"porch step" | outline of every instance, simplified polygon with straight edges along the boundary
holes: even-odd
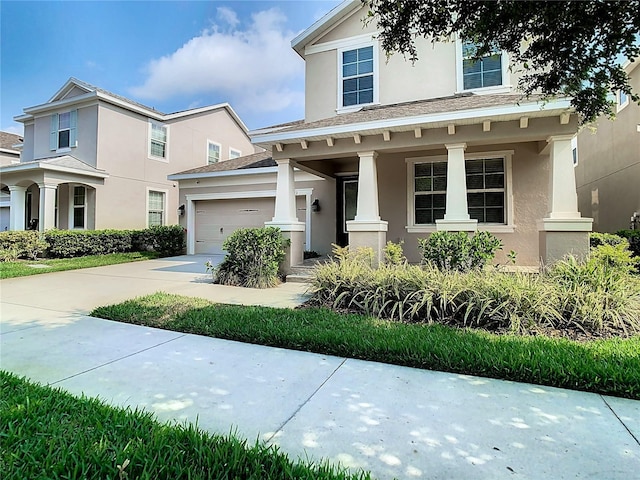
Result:
[[[291,272],[286,277],[286,282],[291,283],[309,283],[313,280],[314,276],[315,266],[326,261],[326,257],[318,257],[320,258],[309,259],[304,261],[303,264],[294,266],[291,267]]]

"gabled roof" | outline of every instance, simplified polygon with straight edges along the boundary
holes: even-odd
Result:
[[[7,132],[0,131],[0,149],[7,150],[12,150],[19,154],[19,150],[16,149],[15,145],[23,143],[23,137],[19,135]]]
[[[40,159],[28,162],[24,162],[0,167],[0,172],[4,174],[21,171],[35,170],[39,169],[79,174],[99,178],[106,178],[109,176],[107,172],[96,168],[70,155],[64,155],[64,156]]]
[[[544,102],[539,96],[533,96],[527,99],[518,94],[502,94],[484,95],[462,94],[452,96],[386,105],[365,107],[358,111],[339,115],[311,122],[298,123],[290,127],[272,130],[265,128],[250,133],[253,142],[259,144],[281,143],[293,142],[305,138],[320,138],[324,136],[346,137],[355,133],[372,134],[383,130],[398,131],[406,131],[415,128],[435,128],[452,123],[457,125],[482,122],[484,120],[508,120],[517,119],[523,116],[537,117],[557,115],[561,112],[573,111],[567,98]]]
[[[302,32],[291,41],[292,48],[301,56],[303,56],[304,48],[307,44],[325,33],[346,18],[351,14],[362,6],[361,0],[345,0],[322,17],[308,28]]]
[[[163,122],[224,108],[245,133],[249,131],[244,123],[238,116],[229,103],[223,103],[166,114],[147,106],[72,77],[45,103],[24,109],[25,115],[13,117],[17,121],[27,121],[32,119],[33,115],[69,105],[69,106],[87,101],[94,101],[98,99]],[[75,87],[86,93],[69,97],[67,96]]]
[[[176,180],[194,178],[199,178],[208,174],[213,174],[223,172],[233,172],[233,174],[240,173],[237,171],[245,171],[242,173],[254,173],[249,171],[250,169],[276,167],[276,162],[272,159],[270,151],[264,151],[254,154],[240,157],[204,166],[191,169],[168,176],[168,180]]]

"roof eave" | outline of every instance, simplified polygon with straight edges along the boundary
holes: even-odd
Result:
[[[169,175],[167,179],[174,181],[196,179],[225,177],[234,176],[240,176],[254,174],[268,174],[277,173],[277,167],[259,167],[255,168],[251,168],[230,170],[225,170],[210,172],[188,173],[181,173]]]
[[[293,142],[306,137],[316,136],[326,136],[348,134],[353,132],[366,134],[367,131],[403,127],[409,129],[415,126],[474,119],[483,120],[490,117],[497,120],[508,115],[534,113],[545,111],[550,116],[556,115],[561,112],[572,111],[571,102],[567,99],[563,99],[545,103],[538,102],[519,105],[504,105],[497,107],[487,107],[397,118],[316,128],[278,133],[270,133],[251,137],[252,142],[260,145],[267,144]]]

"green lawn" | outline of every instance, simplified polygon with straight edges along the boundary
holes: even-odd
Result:
[[[317,464],[294,462],[276,448],[257,443],[251,445],[233,435],[224,436],[209,434],[192,425],[172,425],[159,423],[151,413],[135,410],[110,407],[96,399],[76,398],[62,390],[36,385],[0,370],[0,477],[4,480],[45,479],[112,479],[116,480],[235,479],[275,480],[288,479],[330,479],[341,480],[370,479],[368,473],[348,473],[327,463]]]
[[[96,308],[90,315],[107,319],[232,340],[427,369],[482,376],[580,390],[636,399],[640,398],[640,336],[582,342],[539,336],[497,335],[485,331],[453,328],[441,325],[412,324],[388,321],[366,316],[341,314],[327,309],[282,309],[214,304],[206,300],[162,293],[158,293],[114,305]]]
[[[57,259],[41,259],[34,261],[23,260],[10,262],[0,262],[0,279],[11,278],[46,273],[79,269],[145,260],[158,258],[158,254],[154,252],[133,252],[131,253],[117,253],[102,255],[97,255],[73,258]]]

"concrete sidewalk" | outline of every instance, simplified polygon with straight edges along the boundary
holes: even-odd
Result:
[[[0,281],[0,368],[43,383],[62,387],[73,393],[100,397],[111,404],[138,406],[154,411],[161,420],[198,421],[199,427],[222,434],[233,430],[250,441],[259,438],[278,445],[292,457],[339,461],[346,466],[371,470],[376,478],[468,479],[569,478],[640,479],[640,402],[580,392],[453,374],[428,371],[220,340],[107,321],[86,316],[93,307],[160,290],[208,298],[229,303],[255,303],[282,306],[294,305],[304,299],[304,286],[291,284],[263,292],[210,285],[198,258],[178,257],[167,259]]]

